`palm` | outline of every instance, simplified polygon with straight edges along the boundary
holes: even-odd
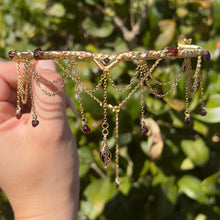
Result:
[[[33,86],[33,90],[36,103],[36,109],[40,123],[37,127],[33,128],[31,123],[32,119],[32,114],[30,108],[24,109],[22,116],[18,121],[15,116],[16,110],[16,66],[14,63],[0,62],[0,84],[1,88],[0,99],[0,186],[5,192],[9,199],[14,210],[20,209],[16,206],[20,203],[20,199],[32,204],[33,197],[40,201],[45,196],[45,203],[49,203],[46,199],[54,196],[59,188],[65,189],[67,184],[72,184],[72,178],[78,182],[78,162],[75,142],[68,125],[65,110],[64,92],[55,97],[49,98],[39,90]],[[43,70],[42,72],[47,75],[50,79],[59,75],[54,71]],[[17,215],[23,215],[22,212]],[[61,179],[65,182],[60,182]],[[23,214],[26,215],[26,210]],[[76,193],[78,189],[76,186]]]

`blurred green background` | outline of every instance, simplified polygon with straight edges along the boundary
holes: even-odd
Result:
[[[184,117],[184,75],[175,91],[166,99],[158,99],[147,92],[145,97],[146,109],[146,116],[154,119],[160,127],[164,144],[163,152],[160,158],[151,162],[148,138],[139,134],[140,102],[140,92],[135,93],[128,102],[125,109],[120,112],[120,180],[121,184],[118,190],[114,185],[114,168],[104,170],[98,156],[99,147],[102,139],[100,123],[103,116],[100,107],[90,98],[83,93],[83,102],[92,132],[86,136],[81,133],[81,121],[69,109],[68,113],[70,125],[79,146],[81,188],[80,195],[79,220],[95,219],[100,220],[198,220],[215,220],[220,219],[220,83],[220,56],[220,1],[174,0],[83,0],[79,1],[69,0],[56,1],[48,0],[0,0],[0,57],[8,59],[7,55],[10,50],[22,51],[33,50],[40,46],[42,50],[86,50],[96,52],[114,52],[134,50],[161,49],[170,45],[175,45],[180,35],[192,38],[193,42],[209,50],[212,56],[212,60],[202,63],[205,98],[207,105],[208,116],[200,117],[200,106],[199,93],[194,96],[190,105],[193,123],[192,127],[185,127],[183,123]],[[135,72],[135,66],[131,63],[121,63],[114,68],[113,76],[116,83],[128,83],[128,77]],[[96,86],[98,69],[93,63],[79,63],[82,78],[88,86]],[[178,71],[178,61],[166,61],[153,72],[161,80],[166,80],[168,75]],[[12,220],[13,216],[10,206],[5,195],[0,190],[0,220]],[[110,125],[109,146],[114,151],[115,139],[111,137],[114,130],[114,117],[110,114],[109,121]],[[77,109],[79,108],[73,88],[73,82],[68,82],[66,88],[68,96],[72,99]],[[122,96],[110,89],[109,96],[112,103],[116,103]]]

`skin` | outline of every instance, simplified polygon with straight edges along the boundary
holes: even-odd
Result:
[[[30,107],[23,108],[24,111],[20,120],[15,119],[16,105],[17,71],[15,62],[8,62],[0,61],[0,161],[0,186],[7,196],[14,211],[15,220],[58,220],[62,219],[69,220],[76,220],[77,218],[79,186],[77,147],[73,136],[67,122],[65,102],[65,92],[63,91],[54,97],[47,97],[33,82],[33,92],[39,124],[37,127],[33,128],[31,124],[32,116]],[[59,77],[54,64],[52,61],[39,61],[34,64],[37,71],[46,79],[53,80]],[[49,92],[55,89],[54,86],[40,85]],[[21,67],[22,72],[24,67]]]

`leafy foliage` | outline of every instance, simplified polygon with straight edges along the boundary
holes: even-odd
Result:
[[[70,126],[76,138],[79,148],[81,188],[79,215],[79,220],[92,219],[104,220],[129,219],[147,220],[156,219],[170,220],[175,219],[197,220],[220,219],[220,198],[219,183],[220,151],[219,147],[220,139],[220,77],[219,73],[220,33],[220,1],[180,1],[168,0],[164,1],[154,0],[107,0],[58,1],[44,0],[0,0],[0,56],[6,58],[9,50],[26,51],[39,47],[43,50],[74,50],[109,51],[115,52],[132,50],[161,49],[171,44],[175,45],[179,36],[184,35],[193,39],[194,43],[211,51],[212,60],[203,64],[203,79],[205,83],[205,98],[207,102],[208,116],[202,117],[198,114],[200,106],[199,94],[194,95],[190,107],[194,123],[191,128],[186,128],[183,123],[184,99],[184,76],[176,91],[167,98],[159,100],[149,94],[144,98],[147,105],[146,116],[154,119],[159,125],[162,132],[164,147],[163,153],[159,160],[151,161],[149,154],[148,139],[140,136],[138,123],[140,109],[139,92],[135,93],[127,104],[126,109],[120,113],[120,186],[118,190],[113,185],[114,169],[110,168],[107,171],[103,169],[99,160],[98,153],[101,138],[100,123],[102,112],[97,104],[92,101],[87,95],[83,96],[85,110],[89,110],[87,114],[92,133],[87,136],[82,135],[80,131],[80,119],[68,112]],[[114,68],[112,72],[114,80],[118,83],[128,83],[128,77],[136,67],[131,63],[123,63]],[[93,64],[80,63],[81,75],[87,85],[93,87],[97,81],[98,71]],[[178,68],[174,61],[158,67],[154,74],[162,80],[166,80],[168,75],[176,72]],[[0,219],[12,220],[12,213],[5,195],[0,193]],[[109,97],[113,104],[127,94],[119,95],[109,88]],[[73,100],[79,110],[76,98],[72,93],[72,83],[68,82],[66,87],[67,93]],[[109,143],[110,149],[114,149],[115,142],[114,138],[110,138]],[[109,116],[110,123],[114,125],[114,118]],[[115,131],[111,128],[111,134]]]

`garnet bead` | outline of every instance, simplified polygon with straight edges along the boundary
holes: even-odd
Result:
[[[119,182],[115,182],[115,187],[118,188],[119,188],[120,183]]]
[[[34,127],[38,126],[39,122],[37,119],[33,119],[32,122],[32,126]]]
[[[16,111],[16,115],[15,115],[17,119],[20,119],[22,115],[21,111]]]
[[[172,46],[168,46],[167,49],[172,56],[177,56],[178,52],[178,49],[176,47]]]
[[[143,125],[142,127],[141,125],[140,132],[143,136],[144,135],[148,133],[148,128],[147,127]]]
[[[204,60],[206,61],[210,60],[211,56],[209,52],[210,51],[206,51],[204,55]]]
[[[104,63],[107,64],[111,61],[110,60],[107,56],[104,60]]]
[[[42,52],[41,48],[38,48],[34,50],[34,57],[37,61],[38,60],[42,59],[43,55],[43,50]]]
[[[16,54],[16,51],[12,51],[14,50],[10,51],[9,51],[8,55],[10,60],[12,60]]]
[[[186,126],[191,126],[191,123],[190,116],[187,116],[186,118],[185,116],[184,123]]]
[[[207,114],[207,110],[204,108],[202,108],[200,114],[202,115],[200,116],[205,116]]]
[[[86,124],[84,125],[83,125],[81,129],[84,134],[86,134],[90,133],[90,129],[88,125]]]

